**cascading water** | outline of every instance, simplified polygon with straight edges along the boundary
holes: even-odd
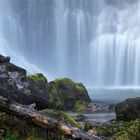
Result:
[[[62,77],[66,76],[82,82],[91,87],[116,86],[140,86],[140,0],[0,0],[0,52],[11,56],[13,61],[19,65],[27,68],[31,71],[38,68],[45,71],[46,75],[53,75],[53,77]]]

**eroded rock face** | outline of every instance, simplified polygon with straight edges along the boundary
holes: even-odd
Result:
[[[9,62],[10,58],[9,57],[5,57],[0,55],[0,95],[10,99],[11,101],[15,101],[20,103],[23,104],[29,104],[36,103],[37,108],[40,109],[48,108],[64,110],[68,110],[73,109],[77,101],[85,102],[88,103],[91,101],[88,95],[86,88],[80,83],[76,83],[73,81],[67,78],[57,79],[49,83],[48,82],[46,77],[44,77],[41,73],[28,76],[27,77],[26,70],[25,70]]]
[[[133,98],[125,100],[125,101],[118,104],[117,104],[115,108],[117,120],[121,120],[128,121],[138,119],[140,118],[140,97],[136,98]]]
[[[8,61],[6,56],[4,60],[4,57],[0,56],[0,91],[0,95],[4,96],[4,97],[8,98],[12,101],[14,100],[22,104],[31,104],[35,102],[40,110],[43,107],[47,107],[47,101],[48,100],[44,99],[45,92],[44,95],[40,94],[41,92],[38,90],[31,88],[34,86],[38,86],[30,80],[29,79],[26,75],[26,70],[23,69],[11,63],[9,63],[9,59]]]

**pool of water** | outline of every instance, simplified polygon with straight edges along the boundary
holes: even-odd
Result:
[[[108,103],[115,104],[120,102],[128,98],[131,98],[140,97],[140,87],[118,87],[114,88],[91,88],[93,89],[89,88],[88,90],[90,97],[93,101],[93,102],[102,103]]]
[[[102,123],[107,122],[111,120],[116,118],[116,116],[114,112],[110,113],[107,113],[104,112],[100,113],[88,113],[90,114],[86,113],[82,114],[85,116],[87,121],[93,122],[97,122]],[[75,118],[78,116],[78,113],[70,112],[68,113]]]

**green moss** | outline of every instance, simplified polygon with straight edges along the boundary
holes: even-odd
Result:
[[[54,108],[58,110],[61,110],[64,106],[64,102],[63,98],[59,95],[59,90],[57,88],[57,84],[54,82],[50,82],[47,86],[47,90],[46,90],[48,94],[49,92],[48,96],[49,108]]]
[[[48,83],[47,88],[46,94],[47,92],[48,94],[48,98],[49,104],[48,108],[60,110],[66,111],[71,110],[73,110],[76,103],[78,101],[90,102],[90,98],[89,97],[86,89],[81,83],[77,83],[72,80],[68,78],[60,78]]]
[[[44,85],[48,83],[47,80],[47,79],[43,74],[39,73],[37,74],[29,75],[28,77],[30,78],[35,82],[40,85]]]
[[[68,78],[58,78],[54,80],[54,82],[62,84],[74,85],[75,83],[75,82]]]
[[[99,127],[98,126],[97,131],[100,136],[107,137],[111,137],[111,140],[139,140],[140,138],[140,120],[135,120],[133,121],[128,122],[118,121],[114,121],[111,123],[107,125],[107,124]]]
[[[56,84],[65,85],[65,87],[70,86],[68,87],[73,87],[77,90],[83,92],[86,90],[82,83],[77,83],[72,80],[68,78],[57,78],[59,79],[55,79],[54,81]]]
[[[37,127],[27,123],[22,119],[22,120],[15,117],[11,115],[5,114],[7,113],[0,112],[0,129],[5,130],[5,135],[1,138],[0,136],[0,140],[25,140],[32,137],[37,138],[33,140],[43,140],[42,136],[43,137],[45,137],[45,131],[44,129],[44,133],[43,135],[43,131],[38,128]]]
[[[122,132],[119,132],[112,137],[111,140],[130,140],[128,133],[124,131],[120,131]]]
[[[19,138],[19,133],[15,131],[14,131],[9,127],[5,125],[1,125],[0,128],[1,130],[2,128],[5,132],[5,136],[2,138],[0,139],[7,140],[18,140]]]
[[[82,92],[82,91],[86,90],[85,89],[82,83],[76,83],[76,89]]]
[[[64,111],[59,111],[50,109],[47,109],[43,110],[43,113],[48,115],[49,116],[50,116],[57,119],[58,120],[64,123],[69,124],[74,127],[79,127],[79,124],[75,121],[73,117],[67,113],[62,112]]]
[[[86,110],[88,106],[88,104],[84,102],[77,101],[74,107],[74,110],[78,112],[82,112]]]
[[[61,97],[60,99],[59,97],[55,99],[56,108],[62,108],[63,104],[63,100],[62,102]]]

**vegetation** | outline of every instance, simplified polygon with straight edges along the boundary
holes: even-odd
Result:
[[[97,127],[97,131],[100,136],[105,137],[109,137],[110,139],[111,140],[139,140],[140,138],[140,120],[133,120],[129,122],[119,121],[113,121],[107,124],[105,124],[99,127]]]
[[[84,102],[78,101],[77,101],[74,107],[74,110],[77,112],[83,112],[88,108],[88,104]]]
[[[68,114],[63,112],[63,111],[54,110],[50,109],[46,109],[42,111],[44,114],[48,114],[47,115],[57,119],[58,120],[66,124],[70,124],[71,126],[76,127],[78,128],[79,126],[79,124],[75,121],[73,117]]]
[[[77,83],[68,78],[59,78],[49,83],[47,87],[47,92],[49,96],[49,108],[51,108],[61,110],[72,110],[75,108],[75,104],[77,108],[76,102],[77,104],[78,100],[80,102],[90,102],[90,99],[88,95],[87,91],[84,86],[80,83]],[[82,104],[80,105],[84,105],[86,104]],[[82,106],[81,110],[83,108]]]
[[[0,112],[0,130],[3,130],[4,130],[4,134],[1,134],[1,131],[0,132],[0,140],[44,140],[44,139],[46,136],[46,130],[33,125],[24,121],[24,119],[20,119],[11,115],[5,114],[7,113]],[[41,112],[46,115],[52,117],[63,123],[74,127],[79,128],[79,124],[68,114],[61,111],[54,110],[48,109],[46,109]],[[53,133],[49,133],[50,140],[51,139],[63,140],[63,136],[58,134],[57,135]]]
[[[46,86],[47,82],[48,83],[47,79],[43,74],[39,73],[37,74],[29,75],[28,77],[32,79],[35,83],[42,86],[42,85],[45,86]]]
[[[32,125],[33,124],[27,124],[22,118],[22,120],[15,117],[11,115],[5,114],[7,113],[0,112],[0,140],[44,140],[45,132],[43,129],[37,127]],[[2,129],[4,132],[4,134],[1,134]]]

